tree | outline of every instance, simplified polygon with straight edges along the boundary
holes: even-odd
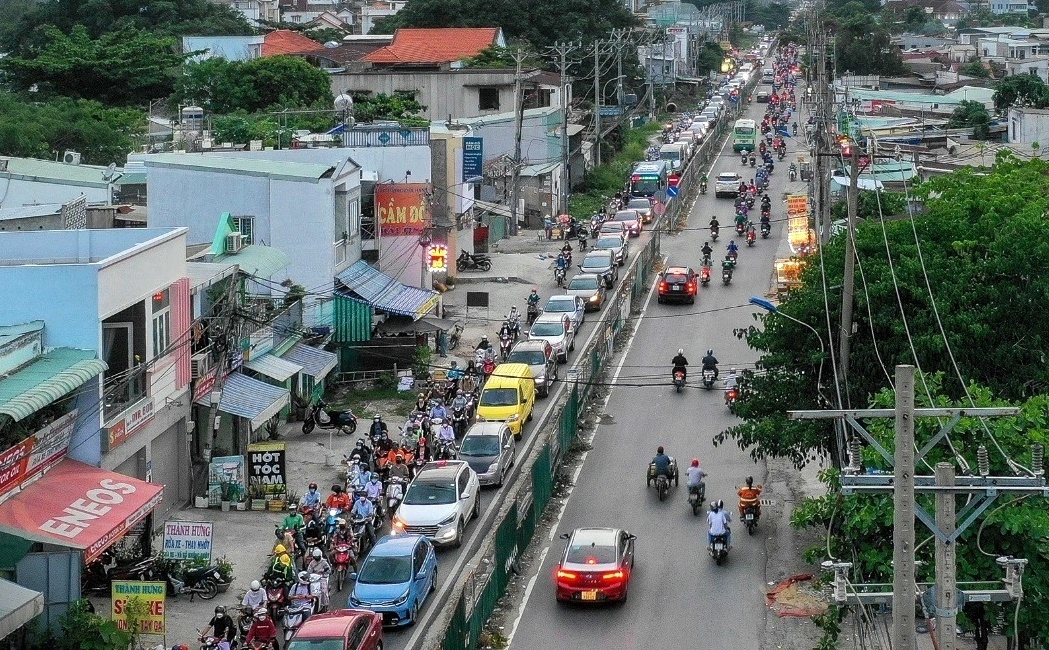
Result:
[[[959,106],[952,113],[947,125],[948,128],[973,128],[973,139],[985,140],[990,137],[989,128],[991,118],[989,113],[982,103],[964,99]]]
[[[759,24],[764,26],[769,30],[778,29],[788,24],[791,14],[791,7],[787,4],[778,2],[760,3],[753,0],[747,0],[746,5],[746,15],[749,21],[755,24]]]
[[[696,72],[700,75],[704,75],[711,71],[720,72],[721,68],[721,64],[725,58],[725,54],[720,45],[717,43],[706,41],[698,51],[696,57]]]
[[[419,125],[428,124],[428,121],[417,116],[427,109],[415,99],[416,91],[395,91],[391,96],[381,93],[373,95],[354,95],[354,115],[359,122],[368,122],[384,120],[391,120],[400,122],[405,125]]]
[[[986,78],[990,76],[990,73],[978,58],[974,57],[974,60],[972,60],[958,70],[962,74],[974,77],[982,78]]]
[[[937,312],[964,379],[993,387],[1000,397],[1017,400],[1047,391],[1049,374],[1042,357],[1049,340],[1049,325],[1039,309],[1049,288],[1049,277],[1034,270],[1049,264],[1049,240],[1042,215],[1049,211],[1049,163],[1001,155],[991,170],[966,169],[926,182],[913,193],[923,199],[926,212],[910,220],[862,221],[855,230],[856,248],[864,270],[858,281],[848,385],[842,389],[845,401],[859,408],[889,383],[885,373],[898,363],[915,363],[907,331],[922,369],[952,371],[941,390],[952,399],[963,395],[937,321]],[[785,457],[800,466],[831,446],[832,427],[823,422],[796,422],[785,419],[787,409],[821,408],[836,403],[829,358],[812,332],[777,314],[757,316],[761,326],[748,328],[740,334],[761,355],[754,370],[744,370],[740,381],[741,395],[735,410],[744,421],[714,438],[718,444],[732,440],[755,457]],[[821,263],[808,263],[801,274],[802,286],[790,292],[780,310],[826,333]],[[827,287],[841,286],[844,262],[844,236],[836,236],[822,250]],[[831,298],[829,318],[835,332],[840,318],[840,299]],[[824,345],[837,347],[837,341],[823,334]],[[930,285],[937,304],[934,311],[925,282]],[[922,261],[918,257],[914,232],[921,243]],[[907,320],[905,329],[898,301],[902,301]],[[886,248],[892,251],[893,269],[889,268]]]
[[[899,50],[891,41],[891,36],[887,30],[879,26],[871,14],[864,12],[861,3],[853,1],[841,8],[842,12],[850,12],[837,26],[834,42],[834,49],[836,60],[836,67],[839,73],[846,71],[861,75],[897,75],[903,72],[903,61]]]
[[[180,67],[190,55],[178,53],[176,39],[129,27],[92,39],[84,26],[77,26],[67,35],[52,25],[42,29],[43,45],[29,54],[9,56],[0,60],[0,70],[7,74],[5,80],[12,89],[23,91],[36,87],[44,95],[54,94],[96,100],[106,104],[125,105],[148,105],[149,101],[170,95]]]
[[[515,55],[516,49],[512,47],[502,47],[493,45],[483,50],[475,56],[463,60],[464,67],[473,68],[516,68],[516,62]],[[524,49],[525,58],[522,63],[523,69],[534,68],[540,68],[544,66],[544,62],[535,57],[534,53],[529,50]]]
[[[1019,74],[1005,77],[997,83],[992,96],[996,113],[1005,114],[1010,107],[1029,107],[1039,109],[1049,108],[1049,86],[1036,75],[1032,74]]]
[[[231,61],[215,58],[189,64],[184,75],[180,79],[173,98],[178,101],[197,104],[210,113],[225,115],[239,112],[248,113],[289,108],[312,108],[331,109],[330,79],[324,71],[311,65],[302,58],[289,56],[273,56],[247,61]]]
[[[93,101],[58,98],[46,103],[28,103],[9,93],[0,93],[0,155],[50,159],[67,149],[81,152],[85,163],[106,165],[112,162],[123,163],[128,153],[133,150],[138,137],[145,132],[146,114],[136,109],[107,108]]]

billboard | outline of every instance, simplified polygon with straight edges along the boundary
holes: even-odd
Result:
[[[164,559],[183,560],[194,560],[201,559],[207,562],[211,562],[212,550],[213,524],[208,522],[167,521],[164,528],[163,555]]]
[[[471,178],[481,177],[483,173],[484,160],[483,159],[483,138],[479,137],[463,137],[463,150],[462,157],[463,161],[461,178],[463,183],[469,182]]]
[[[286,494],[286,442],[269,442],[250,443],[247,448],[248,456],[248,486],[260,486],[267,496],[272,497]]]
[[[429,223],[429,203],[428,199],[429,185],[425,183],[381,183],[376,186],[375,195],[376,216],[380,230],[380,238],[389,237],[417,237],[423,233]]]
[[[38,473],[46,470],[56,464],[65,456],[72,436],[78,411],[73,410],[35,433],[0,453],[0,494],[6,493]]]
[[[128,630],[128,600],[135,599],[145,603],[145,609],[139,614],[138,622],[139,634],[158,635],[166,635],[165,614],[166,582],[124,581],[113,581],[111,590],[112,602],[112,619],[120,629]]]

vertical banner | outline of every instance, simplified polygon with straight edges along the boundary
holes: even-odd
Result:
[[[483,176],[483,138],[479,137],[463,137],[463,154],[462,175],[461,179],[463,183],[470,182],[469,179]]]
[[[209,468],[208,491],[209,505],[220,505],[224,489],[231,498],[230,501],[239,501],[246,493],[246,483],[245,460],[243,456],[224,456],[212,458]]]
[[[166,582],[113,581],[111,590],[112,604],[112,619],[120,629],[127,630],[129,625],[127,610],[129,600],[134,599],[143,602],[146,606],[144,611],[139,615],[138,624],[138,630],[139,634],[162,635],[166,634],[165,611]]]
[[[248,483],[250,487],[260,486],[267,497],[287,494],[286,479],[286,442],[259,442],[248,445]]]
[[[380,238],[391,237],[419,237],[428,225],[429,208],[428,199],[429,185],[425,183],[381,183],[376,185],[375,196],[376,217],[380,228]]]

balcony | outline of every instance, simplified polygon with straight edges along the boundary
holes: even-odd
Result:
[[[147,396],[149,383],[146,366],[141,365],[121,375],[112,376],[105,380],[103,395],[103,421],[108,422]]]

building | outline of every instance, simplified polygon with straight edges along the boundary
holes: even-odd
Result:
[[[265,37],[260,35],[249,35],[245,36],[182,36],[182,48],[184,53],[203,51],[204,52],[193,57],[190,61],[199,61],[211,58],[222,58],[229,61],[244,61],[256,59],[262,56],[263,45]],[[257,20],[252,24],[257,24]]]
[[[262,47],[262,56],[286,55],[320,51],[324,49],[323,45],[296,31],[279,29],[270,32],[265,35]],[[309,22],[309,19],[304,21],[288,21],[291,22]]]
[[[241,14],[253,26],[262,26],[263,21],[272,23],[280,21],[280,13],[277,0],[211,0],[217,4],[221,4],[229,7]]]
[[[377,0],[377,1],[365,4],[360,8],[360,33],[365,35],[370,34],[375,27],[377,21],[383,18],[391,16],[397,13],[406,6],[408,0]]]
[[[1049,110],[1043,109],[1013,107],[1008,110],[1008,132],[1007,136],[1009,144],[1030,145],[1037,143],[1042,150],[1049,146]]]
[[[1043,47],[1043,51],[1048,54],[1041,55],[1019,60],[1007,60],[1004,62],[1005,74],[1008,76],[1020,74],[1030,74],[1036,76],[1044,82],[1049,83],[1049,48]]]
[[[1026,14],[1030,11],[1037,11],[1037,8],[1032,4],[1030,4],[1024,0],[992,0],[989,4],[990,11],[994,14]]]
[[[65,151],[61,162],[17,157],[0,157],[0,184],[5,188],[0,203],[0,208],[30,205],[65,203],[83,196],[89,204],[108,204],[111,200],[114,182],[119,176],[119,169],[80,164],[81,154],[74,151]]]

